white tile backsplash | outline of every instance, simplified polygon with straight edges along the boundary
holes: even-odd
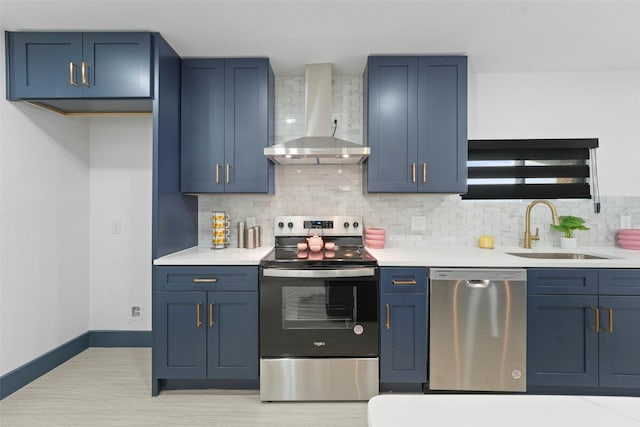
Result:
[[[289,166],[277,165],[276,170],[276,195],[199,195],[199,246],[211,246],[211,211],[223,210],[229,213],[231,224],[231,246],[236,246],[237,238],[235,224],[255,216],[258,225],[262,227],[262,243],[268,245],[273,243],[273,218],[278,215],[363,215],[365,225],[387,228],[388,247],[475,246],[480,235],[489,234],[494,236],[496,246],[520,246],[523,242],[525,209],[530,200],[514,201],[462,201],[458,195],[408,194],[363,194],[363,165]],[[584,217],[591,231],[576,231],[579,246],[614,246],[615,231],[619,228],[619,214],[632,215],[632,223],[640,224],[640,197],[603,197],[601,202],[602,212],[595,215],[592,200],[554,200],[560,215],[572,215]],[[276,143],[304,136],[304,76],[276,78]],[[357,143],[362,143],[362,78],[358,76],[333,76],[333,115],[340,120],[336,136]],[[550,229],[551,216],[548,207],[536,206],[532,211],[532,228],[540,227],[541,240],[532,244],[537,247],[557,245],[560,233]],[[411,231],[411,217],[416,215],[425,216],[426,230]]]

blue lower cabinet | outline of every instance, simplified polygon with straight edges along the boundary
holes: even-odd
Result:
[[[153,319],[154,340],[153,345],[152,394],[157,395],[162,388],[212,387],[255,388],[259,380],[258,266],[158,266],[153,269],[154,302]]]
[[[640,269],[530,269],[528,273],[528,281],[527,370],[528,385],[534,388],[551,389],[562,392],[575,387],[588,393],[637,392],[640,388],[640,335],[637,330],[640,323]]]
[[[207,370],[207,350],[206,346],[207,332],[202,316],[207,302],[205,292],[157,292],[156,296],[154,318],[156,342],[154,344],[154,354],[156,375],[163,378],[205,378]]]
[[[639,330],[640,320],[640,296],[600,296],[599,301],[600,310],[599,355],[600,386],[604,387],[625,388],[633,388],[640,389],[640,334]]]
[[[597,295],[530,295],[528,299],[527,328],[527,384],[537,386],[598,386],[598,334],[595,330],[595,308],[597,304]]]
[[[380,383],[425,383],[427,366],[427,327],[426,294],[381,294],[380,367]]]
[[[427,340],[428,322],[426,293],[427,281],[427,269],[411,267],[387,267],[380,269],[380,355],[380,382],[391,384],[407,384],[420,385],[427,382]]]
[[[208,378],[229,380],[242,379],[250,380],[258,378],[259,355],[258,350],[258,292],[208,292],[207,331]]]
[[[155,313],[154,374],[155,378],[174,379],[249,380],[258,380],[258,292],[240,292],[195,291],[191,292],[156,292]]]

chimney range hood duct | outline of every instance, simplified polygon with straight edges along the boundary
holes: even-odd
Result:
[[[306,69],[305,104],[306,130],[304,137],[264,148],[264,155],[273,162],[280,164],[355,164],[362,163],[370,155],[370,147],[357,144],[333,137],[331,130],[331,84],[332,64],[308,64]]]

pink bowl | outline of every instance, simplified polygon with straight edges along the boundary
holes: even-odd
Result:
[[[299,242],[301,243],[297,243],[297,248],[299,251],[303,251],[307,249],[307,243],[303,242]]]
[[[378,241],[383,242],[387,239],[386,238],[385,236],[373,235],[365,235],[365,240],[372,241]]]
[[[640,242],[640,235],[636,236],[637,235],[622,235],[618,234],[616,238],[619,240],[623,240],[631,242]]]
[[[619,239],[618,244],[621,248],[627,249],[640,250],[640,242],[636,242],[630,243],[624,241],[620,241]]]
[[[620,229],[617,231],[618,235],[633,235],[640,236],[640,229]]]
[[[380,249],[384,248],[384,240],[372,240],[366,239],[366,243],[367,247],[374,249]]]
[[[382,228],[366,228],[365,230],[365,234],[368,236],[372,236],[376,235],[381,236],[385,236],[386,234],[386,230]]]

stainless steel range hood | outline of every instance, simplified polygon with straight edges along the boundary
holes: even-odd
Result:
[[[331,105],[331,78],[332,68],[331,64],[308,64],[306,69],[305,106],[306,128],[305,136],[297,139],[265,148],[264,155],[269,159],[278,164],[358,164],[366,160],[370,153],[370,147],[364,146],[336,138],[332,136]]]

